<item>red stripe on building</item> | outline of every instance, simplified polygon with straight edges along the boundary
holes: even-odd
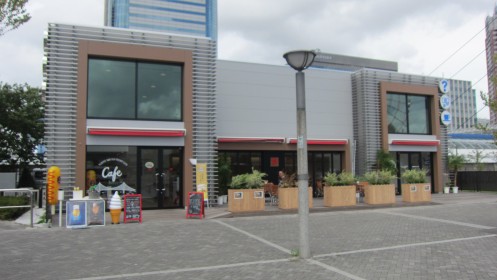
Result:
[[[308,145],[346,145],[348,142],[348,140],[344,140],[322,139],[308,139],[307,142]],[[291,144],[295,144],[297,143],[297,139],[293,138],[291,139],[289,139],[288,143]]]
[[[285,139],[283,138],[255,138],[247,137],[249,138],[237,137],[221,137],[217,139],[219,144],[220,143],[283,143]]]
[[[398,145],[417,146],[438,146],[439,144],[439,140],[392,140],[391,144],[394,145]]]
[[[88,128],[88,134],[91,135],[117,136],[128,136],[151,137],[185,137],[185,130],[151,130],[129,129],[119,129],[97,128]]]

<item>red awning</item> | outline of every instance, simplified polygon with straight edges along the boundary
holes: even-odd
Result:
[[[151,137],[185,137],[186,131],[182,129],[175,130],[163,129],[141,129],[119,128],[88,128],[88,134],[91,135],[117,136],[128,136]]]
[[[269,137],[218,137],[217,141],[219,142],[217,143],[284,143],[285,138]]]
[[[310,145],[346,145],[348,142],[348,140],[346,139],[307,139],[307,144]],[[295,144],[297,143],[297,139],[295,138],[290,138],[288,141],[289,144]]]
[[[391,143],[391,145],[398,145],[417,146],[438,146],[440,141],[438,140],[392,140]]]

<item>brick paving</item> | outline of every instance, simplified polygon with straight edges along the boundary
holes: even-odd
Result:
[[[459,194],[433,195],[433,203],[428,205],[410,205],[402,204],[397,207],[359,207],[344,209],[316,209],[310,215],[310,237],[312,257],[309,261],[295,258],[288,252],[298,248],[298,222],[296,214],[272,209],[255,216],[228,215],[225,207],[207,208],[207,219],[185,219],[183,210],[144,211],[144,222],[80,229],[59,228],[56,220],[52,228],[30,228],[10,222],[0,222],[0,263],[1,279],[497,279],[497,194],[464,192]]]

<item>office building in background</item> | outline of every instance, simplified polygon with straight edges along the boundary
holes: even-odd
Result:
[[[471,81],[455,80],[449,79],[450,90],[448,94],[451,98],[451,107],[447,110],[451,113],[452,121],[448,127],[449,132],[462,132],[474,129],[477,123],[476,93],[472,86]]]
[[[497,72],[495,66],[495,58],[497,54],[497,5],[494,10],[494,16],[487,16],[485,25],[486,29],[486,38],[485,42],[486,50],[487,68],[488,86],[488,94],[490,98],[495,99],[496,95],[495,85],[493,81],[492,82],[492,77],[497,76]],[[497,124],[497,115],[490,109],[490,124]]]
[[[186,1],[164,0],[106,0],[105,5],[105,26],[160,32],[209,38],[212,40],[217,40],[217,0],[204,0]]]

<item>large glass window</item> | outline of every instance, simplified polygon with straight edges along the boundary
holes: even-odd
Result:
[[[135,63],[122,61],[113,61],[97,59],[90,59],[88,69],[88,103],[87,107],[88,113],[88,117],[103,118],[133,119],[135,115]]]
[[[98,58],[90,58],[88,70],[88,99],[87,114],[88,118],[136,119],[142,120],[182,121],[182,66],[178,65],[102,59]]]
[[[182,75],[180,66],[146,63],[138,63],[138,112],[137,119],[163,120],[181,120],[181,81]]]
[[[388,132],[396,134],[430,134],[430,123],[429,100],[429,96],[398,94],[387,94],[387,104],[388,126]]]

